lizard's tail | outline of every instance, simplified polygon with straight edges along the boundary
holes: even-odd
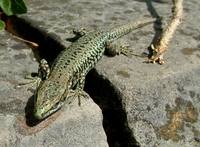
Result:
[[[149,24],[153,24],[151,23],[155,22],[156,19],[154,18],[150,19],[148,19],[144,21],[131,22],[122,26],[121,26],[117,28],[112,29],[109,34],[110,34],[109,36],[109,40],[111,41],[119,38],[123,36],[136,29],[140,28]]]

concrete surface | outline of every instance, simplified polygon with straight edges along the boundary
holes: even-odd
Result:
[[[0,126],[1,130],[0,137],[0,143],[4,146],[27,146],[28,144],[32,146],[109,146],[134,146],[134,141],[143,147],[152,147],[156,146],[177,147],[196,147],[200,146],[200,118],[199,114],[200,110],[200,70],[199,66],[200,62],[200,29],[199,27],[200,17],[198,13],[200,9],[200,2],[196,0],[185,1],[184,2],[184,17],[183,22],[176,32],[175,36],[165,57],[167,62],[164,66],[142,63],[145,59],[136,57],[128,58],[122,55],[111,58],[106,56],[96,65],[96,76],[100,78],[103,82],[102,88],[98,86],[101,82],[88,80],[87,88],[88,92],[99,107],[91,100],[85,100],[81,106],[77,106],[75,101],[70,107],[66,106],[57,114],[50,119],[43,122],[35,126],[27,126],[24,119],[25,108],[33,90],[27,87],[16,89],[15,85],[23,81],[23,77],[26,73],[37,72],[37,63],[33,58],[33,54],[29,48],[22,43],[13,39],[8,33],[0,32],[0,44],[0,64],[1,68],[0,73]],[[64,40],[72,36],[71,30],[75,27],[84,27],[88,29],[95,29],[99,28],[105,30],[132,20],[137,20],[151,17],[151,13],[148,10],[149,6],[146,1],[138,0],[106,0],[102,1],[76,0],[58,0],[54,1],[36,0],[35,1],[27,0],[29,12],[21,17],[28,19],[32,19],[36,25],[51,34],[56,34],[63,45],[67,46],[71,44]],[[155,31],[152,24],[127,35],[120,42],[126,41],[136,54],[141,54],[149,45],[154,37]],[[159,15],[168,21],[171,11],[171,2],[164,1],[160,4],[158,0],[152,3]],[[112,119],[113,116],[124,116],[116,119]],[[103,113],[103,118],[99,108],[100,107]],[[107,114],[112,111],[111,116]]]
[[[74,146],[107,146],[106,137],[105,133],[102,126],[102,114],[100,108],[91,100],[81,100],[81,107],[78,106],[78,101],[76,100],[71,104],[66,107],[57,114],[49,119],[45,120],[39,124],[35,125],[30,122],[25,118],[25,113],[29,106],[28,100],[29,101],[32,99],[33,89],[28,85],[17,88],[19,83],[25,82],[24,78],[23,78],[26,74],[30,74],[32,72],[37,71],[37,62],[33,61],[33,56],[30,49],[27,46],[20,42],[13,40],[9,34],[5,32],[1,32],[0,37],[1,35],[0,63],[1,67],[0,76],[0,100],[1,98],[0,107],[0,146],[4,147],[5,146],[18,146],[22,147],[31,146],[35,147],[38,146],[67,146],[65,145]],[[28,112],[26,115],[30,115]]]

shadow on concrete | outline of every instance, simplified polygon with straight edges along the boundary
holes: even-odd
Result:
[[[25,114],[26,122],[27,126],[31,127],[35,126],[41,122],[41,120],[34,119],[36,118],[33,116],[34,112],[33,114],[34,110],[34,95],[29,98],[25,108]]]
[[[21,38],[35,43],[39,45],[38,47],[31,46],[30,44],[27,44],[31,47],[35,57],[39,62],[42,59],[46,59],[50,65],[61,51],[65,49],[65,46],[61,44],[56,35],[50,34],[34,25],[38,23],[36,22],[35,22],[32,20],[31,20],[20,18],[16,16],[8,16],[10,17],[4,16],[2,19],[5,21],[6,25],[6,30],[12,34]]]
[[[159,41],[163,31],[162,24],[162,18],[158,13],[154,7],[152,2],[155,1],[153,2],[162,3],[167,3],[167,2],[160,0],[135,0],[141,2],[145,2],[147,6],[147,9],[152,17],[157,19],[156,20],[154,23],[154,27],[153,25],[155,32],[155,34],[152,41],[151,42],[148,48],[148,53],[144,52],[143,54],[145,54],[149,57],[151,57],[153,55],[153,51],[151,47],[151,44],[155,44]]]
[[[107,136],[107,140],[110,147],[135,147],[139,146],[132,133],[131,129],[128,127],[127,116],[122,104],[122,95],[109,80],[101,75],[94,69],[92,69],[88,74],[86,78],[86,81],[85,90],[92,98],[97,105],[101,108],[103,115],[103,126]]]

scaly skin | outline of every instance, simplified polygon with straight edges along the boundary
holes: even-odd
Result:
[[[103,55],[105,51],[112,41],[125,35],[137,28],[139,28],[152,23],[155,19],[151,19],[144,22],[139,22],[137,23],[133,22],[107,32],[97,32],[99,31],[84,33],[80,32],[80,33],[74,32],[77,34],[81,34],[81,38],[76,41],[69,47],[60,53],[54,62],[49,73],[44,80],[42,80],[37,88],[35,95],[34,110],[34,114],[37,119],[43,119],[50,115],[59,109],[69,97],[76,97],[80,95],[85,95],[83,90],[85,78],[86,74],[91,70],[100,59]],[[123,53],[123,51],[115,52],[115,54],[119,53]]]

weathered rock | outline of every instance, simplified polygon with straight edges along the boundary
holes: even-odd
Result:
[[[78,100],[76,100],[72,103],[67,105],[60,111],[54,115],[39,123],[35,120],[31,118],[31,113],[33,105],[33,94],[34,88],[31,88],[31,84],[19,87],[18,88],[18,84],[22,83],[27,82],[23,77],[27,74],[31,74],[31,72],[37,72],[37,63],[34,59],[33,54],[30,48],[21,42],[16,42],[12,37],[12,36],[5,32],[0,32],[1,43],[0,50],[0,101],[0,146],[17,146],[21,147],[30,146],[58,146],[62,147],[67,146],[100,146],[102,147],[107,146],[106,136],[102,124],[102,116],[101,109],[94,103],[92,99],[83,99],[81,102],[81,106],[78,105]]]
[[[8,111],[7,110],[7,114],[0,114],[0,120],[1,124],[0,125],[1,130],[0,137],[0,142],[1,146],[18,146],[22,147],[31,146],[35,147],[36,146],[63,146],[61,147],[68,146],[108,146],[106,141],[106,137],[102,127],[102,117],[100,109],[94,104],[92,100],[82,101],[81,107],[78,106],[78,101],[74,101],[73,105],[69,105],[62,110],[56,114],[34,126],[30,125],[27,125],[26,119],[20,114],[13,114]]]
[[[199,27],[200,18],[198,14],[200,1],[196,0],[184,1],[184,17],[183,22],[176,32],[166,56],[167,63],[161,66],[157,65],[142,63],[145,59],[134,57],[128,58],[121,55],[113,58],[105,57],[97,64],[96,69],[88,75],[86,83],[86,89],[93,99],[100,107],[103,113],[103,124],[107,137],[108,144],[111,146],[133,146],[137,144],[147,147],[160,146],[181,146],[185,147],[196,146],[200,146],[200,121],[199,117],[200,105],[200,80],[199,76],[200,72],[199,66],[200,62]],[[24,88],[15,89],[14,85],[22,81],[25,73],[37,72],[37,65],[30,50],[20,42],[16,42],[7,34],[1,31],[1,37],[0,62],[1,66],[0,75],[0,96],[1,100],[0,107],[0,129],[3,130],[0,134],[0,143],[7,145],[25,146],[29,145],[38,146],[107,146],[104,132],[101,124],[102,118],[98,107],[90,100],[83,100],[83,105],[79,108],[76,101],[68,107],[64,107],[62,111],[52,117],[52,119],[45,121],[35,126],[27,126],[23,117],[28,99],[33,94]],[[94,29],[98,28],[106,30],[127,22],[133,20],[159,15],[168,21],[171,11],[171,3],[164,0],[151,3],[143,1],[124,1],[118,0],[96,1],[83,0],[55,1],[43,1],[37,0],[28,2],[29,13],[23,16],[23,18],[33,20],[34,25],[46,30],[51,34],[56,34],[61,44],[67,47],[70,43],[64,39],[72,37],[71,29],[75,27],[85,27],[88,29]],[[126,36],[121,40],[126,40],[136,54],[142,53],[150,44],[154,36],[156,30],[150,25]]]
[[[200,17],[193,17],[198,9],[196,5],[195,1],[186,1],[184,7],[185,12],[183,22],[177,31],[174,38],[171,43],[169,50],[166,55],[167,63],[161,66],[141,63],[145,60],[136,58],[129,59],[121,56],[113,58],[104,57],[104,59],[100,61],[96,68],[98,73],[106,77],[122,95],[117,96],[122,105],[121,109],[125,111],[127,115],[127,122],[135,138],[141,146],[165,146],[169,147],[174,146],[182,146],[186,147],[193,146],[200,146],[199,140],[200,134],[199,110],[200,81],[199,75],[200,71],[199,65],[200,61],[199,54],[200,56],[199,41],[199,28],[196,24],[200,21]],[[136,34],[136,38],[140,38],[133,46],[138,49],[142,45],[147,44],[149,38],[146,38],[140,31]],[[162,13],[158,3],[154,5],[158,8],[158,14],[167,12],[167,8],[162,8]],[[145,32],[146,28],[141,30]]]

